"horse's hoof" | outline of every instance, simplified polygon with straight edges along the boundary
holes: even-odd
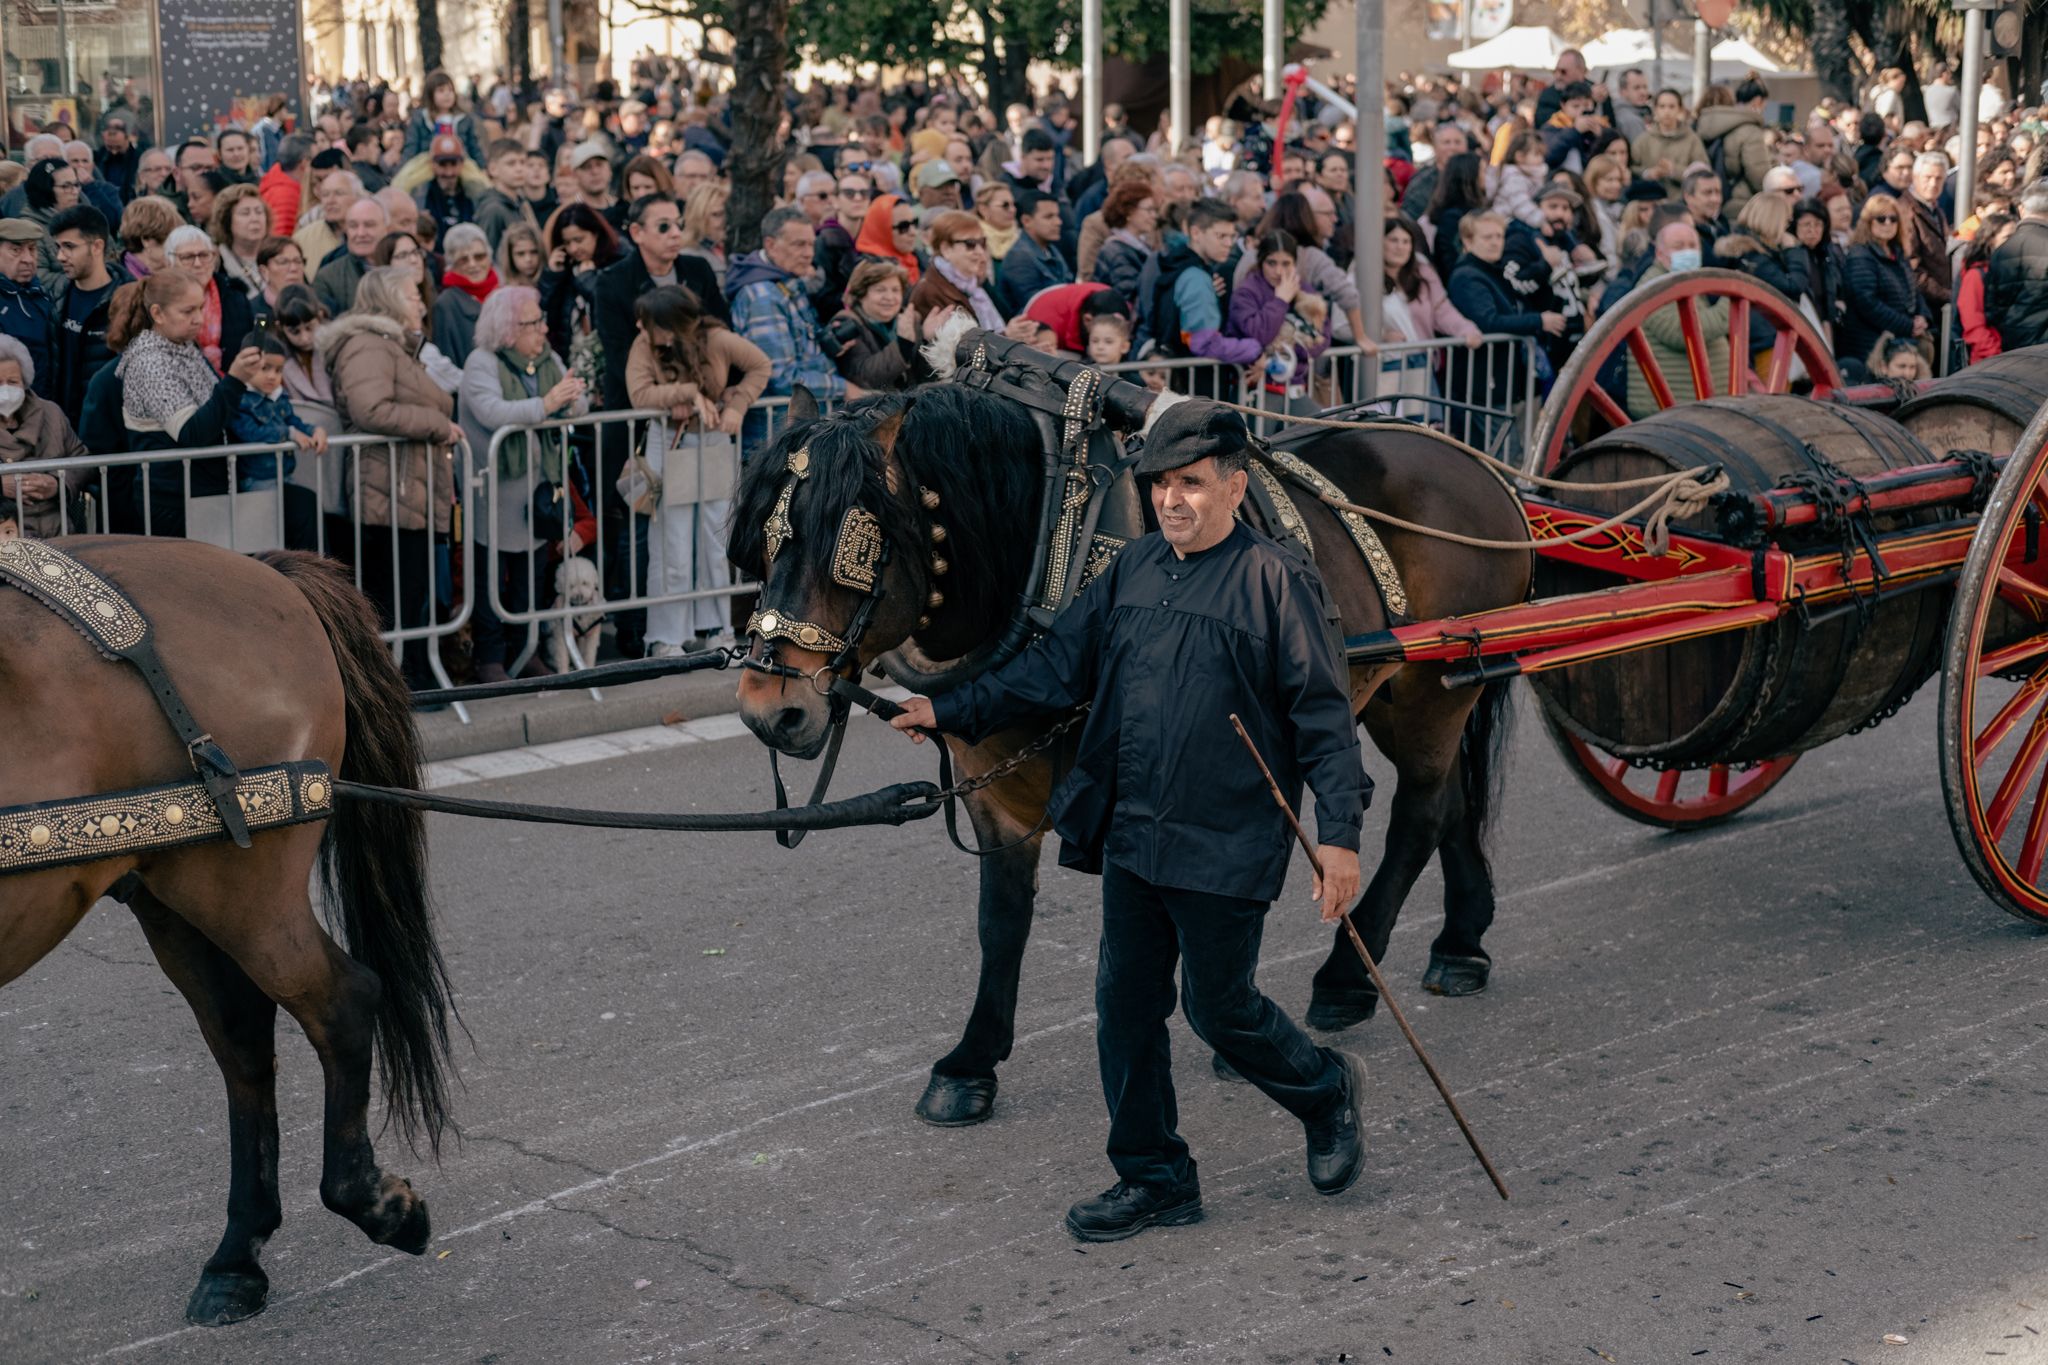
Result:
[[[1373,1018],[1379,999],[1376,991],[1343,990],[1314,993],[1305,1017],[1308,1027],[1323,1031],[1340,1031]]]
[[[1212,1069],[1216,1077],[1226,1082],[1247,1083],[1246,1078],[1239,1072],[1219,1053],[1212,1053]]]
[[[431,1225],[426,1201],[416,1198],[403,1220],[387,1242],[393,1249],[412,1255],[422,1255],[426,1250],[431,1239]]]
[[[192,1324],[203,1326],[223,1326],[250,1318],[262,1312],[267,1304],[268,1278],[260,1269],[253,1272],[205,1272],[187,1302],[186,1317]]]
[[[983,1122],[990,1117],[997,1088],[996,1077],[965,1077],[945,1076],[934,1073],[915,1108],[915,1115],[925,1123],[942,1127],[964,1127]]]
[[[1422,979],[1423,988],[1431,993],[1443,996],[1463,996],[1483,992],[1488,985],[1491,965],[1489,959],[1432,954],[1428,968]]]

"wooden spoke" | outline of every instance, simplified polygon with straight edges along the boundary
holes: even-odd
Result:
[[[2023,838],[2017,870],[2022,880],[2032,884],[2039,881],[2044,851],[2048,851],[2048,770],[2044,772],[2036,791]]]
[[[1755,378],[1748,336],[1749,328],[1750,304],[1746,297],[1729,298],[1729,350],[1730,366],[1728,394],[1739,397],[1748,390]]]
[[[1977,671],[1980,677],[1989,676],[2008,671],[2021,662],[2048,652],[2048,635],[2032,637],[2001,649],[1984,653],[1979,662]]]
[[[1648,342],[1638,330],[1629,334],[1627,344],[1633,361],[1641,372],[1653,398],[1661,411],[1676,406],[1676,400]]]
[[[1769,372],[1764,382],[1765,390],[1772,393],[1785,393],[1790,391],[1791,381],[1791,368],[1797,349],[1794,334],[1788,330],[1781,329],[1776,332],[1770,356]]]
[[[1708,362],[1707,347],[1698,315],[1696,297],[1688,295],[1678,298],[1676,305],[1693,383],[1694,397],[1703,400],[1716,396]]]
[[[1546,705],[1542,715],[1545,727],[1581,784],[1602,804],[1640,823],[1678,831],[1703,828],[1731,818],[1766,794],[1797,763],[1794,755],[1752,765],[1714,765],[1704,770],[1652,769],[1597,749],[1565,730]]]
[[[1973,741],[1973,763],[1980,768],[1989,755],[2008,735],[2030,705],[2039,700],[2048,692],[2048,668],[2044,668],[2030,677],[2000,709]]]
[[[1998,573],[1999,596],[2022,607],[2038,617],[2044,607],[2048,607],[2048,585],[2031,580],[2008,566],[2001,566]]]
[[[1597,414],[1607,421],[1612,429],[1630,425],[1631,420],[1625,409],[1603,388],[1596,385],[1587,392],[1586,399]]]
[[[2048,716],[2037,715],[2012,763],[1985,812],[1985,818],[1995,840],[2003,838],[2015,812],[2022,793],[2031,783],[2044,758],[2048,756]]]

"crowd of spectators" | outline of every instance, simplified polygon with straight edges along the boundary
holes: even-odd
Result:
[[[468,91],[437,71],[413,94],[364,81],[320,83],[311,117],[152,147],[133,114],[114,111],[84,140],[39,135],[0,176],[0,460],[262,443],[274,454],[66,477],[0,477],[0,527],[42,536],[79,519],[86,496],[115,530],[198,534],[199,503],[228,494],[264,499],[287,542],[351,559],[389,626],[424,627],[450,588],[449,540],[460,481],[495,459],[498,495],[471,512],[503,605],[516,612],[551,599],[564,562],[592,555],[602,509],[611,598],[725,587],[720,521],[743,453],[768,433],[760,402],[806,388],[830,401],[914,385],[930,374],[921,346],[956,316],[1052,352],[1132,367],[1135,378],[1310,412],[1333,402],[1342,366],[1371,365],[1404,414],[1447,421],[1431,400],[1454,386],[1478,406],[1510,408],[1526,383],[1548,383],[1595,319],[1634,289],[1673,273],[1718,266],[1764,280],[1805,312],[1850,377],[1912,378],[2048,339],[2048,194],[2040,113],[1985,90],[1973,213],[1955,230],[1954,82],[1933,72],[1916,121],[1887,76],[1859,106],[1824,105],[1790,129],[1766,123],[1771,93],[1758,78],[1711,88],[1697,108],[1632,69],[1600,81],[1568,50],[1549,79],[1489,78],[1477,88],[1406,75],[1390,85],[1379,184],[1354,187],[1355,125],[1336,104],[1303,98],[1276,159],[1272,111],[1242,97],[1180,150],[1108,106],[1096,159],[1084,161],[1077,109],[1061,91],[994,113],[960,81],[789,91],[784,171],[755,249],[727,258],[731,131],[726,99],[671,59],[642,59],[626,88]],[[678,652],[730,634],[727,603],[710,596],[614,619],[623,654]],[[1381,214],[1385,307],[1369,335],[1351,260],[1359,213]],[[519,652],[480,586],[472,642],[479,675],[497,679]],[[1641,324],[1666,378],[1682,389],[1690,374],[1675,309]],[[628,407],[662,413],[643,434],[534,425]],[[1470,367],[1463,353],[1489,335],[1530,338],[1532,362]],[[1614,395],[1638,413],[1656,404],[1643,375],[1624,361]],[[1726,373],[1726,304],[1707,300],[1702,318]],[[1775,334],[1757,319],[1748,344],[1760,357]]]

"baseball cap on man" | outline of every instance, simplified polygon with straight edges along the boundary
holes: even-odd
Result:
[[[45,234],[42,227],[32,220],[18,217],[12,218],[0,219],[0,241],[16,243],[41,242]]]
[[[917,189],[936,189],[951,183],[958,183],[959,179],[958,175],[948,163],[940,159],[934,159],[922,163],[916,172],[915,183]]]
[[[430,146],[431,159],[437,164],[460,163],[464,158],[464,152],[461,143],[454,135],[443,133],[434,137]]]
[[[579,168],[593,159],[608,158],[608,152],[604,145],[593,139],[577,144],[571,155],[571,168]]]

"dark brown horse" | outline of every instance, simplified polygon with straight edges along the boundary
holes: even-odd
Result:
[[[274,1030],[279,1005],[294,1017],[319,1055],[325,1078],[323,1202],[378,1242],[419,1254],[429,1242],[427,1207],[405,1179],[379,1170],[369,1137],[368,1108],[373,1051],[381,1065],[386,1108],[405,1136],[438,1145],[445,1123],[449,992],[428,909],[422,817],[399,808],[340,801],[330,821],[256,832],[248,850],[222,841],[0,877],[0,987],[50,952],[104,895],[126,902],[138,919],[160,965],[185,997],[226,1080],[232,1164],[226,1232],[186,1306],[192,1321],[220,1325],[261,1311],[269,1286],[257,1254],[280,1223]],[[419,763],[406,686],[379,636],[375,611],[334,565],[305,554],[275,554],[260,562],[194,542],[81,537],[53,542],[120,588],[154,623],[158,652],[197,720],[240,766],[319,759],[339,777],[416,788]],[[138,670],[102,659],[70,625],[18,590],[0,587],[0,805],[28,805],[191,779],[191,765]],[[308,887],[317,863],[326,911],[348,944],[345,953],[315,919]]]
[[[864,598],[831,576],[835,542],[847,509],[858,504],[876,518],[893,551],[855,654],[916,689],[936,665],[987,651],[1010,618],[1032,561],[1044,469],[1040,433],[1021,404],[955,383],[865,400],[824,421],[801,402],[778,445],[750,462],[728,535],[734,565],[763,579],[762,611],[846,637]],[[1442,858],[1447,923],[1432,947],[1430,987],[1454,995],[1483,989],[1490,966],[1480,941],[1494,914],[1493,886],[1483,844],[1506,719],[1504,690],[1444,689],[1441,667],[1379,664],[1352,669],[1354,708],[1397,773],[1384,855],[1352,915],[1376,957],[1383,953],[1405,895],[1433,855]],[[1033,913],[1042,818],[1053,784],[1070,757],[1056,748],[967,800],[982,847],[1017,846],[982,858],[979,930],[982,959],[976,1002],[960,1043],[938,1062],[916,1112],[927,1121],[950,1126],[986,1119],[995,1096],[995,1067],[1011,1052],[1019,971]],[[1426,429],[1395,424],[1370,432],[1324,431],[1290,447],[1354,499],[1420,524],[1502,541],[1528,535],[1518,500],[1496,477]],[[1465,614],[1522,602],[1530,588],[1531,554],[1473,549],[1410,533],[1384,532],[1418,620]],[[813,757],[826,743],[833,705],[814,682],[752,670],[739,682],[740,713],[759,739],[785,755]],[[1325,505],[1297,492],[1320,568],[1350,636],[1386,627],[1385,609],[1340,521]],[[1315,979],[1308,1023],[1335,1030],[1369,1018],[1378,998],[1341,929]],[[754,657],[803,675],[827,667],[836,651],[755,633],[749,643]],[[1020,729],[973,748],[948,740],[962,774],[983,774],[1041,735]],[[787,458],[806,449],[808,470],[785,509],[790,541],[768,562],[764,529],[788,481]],[[1112,385],[1111,417],[1134,427],[1151,398],[1128,385]]]

